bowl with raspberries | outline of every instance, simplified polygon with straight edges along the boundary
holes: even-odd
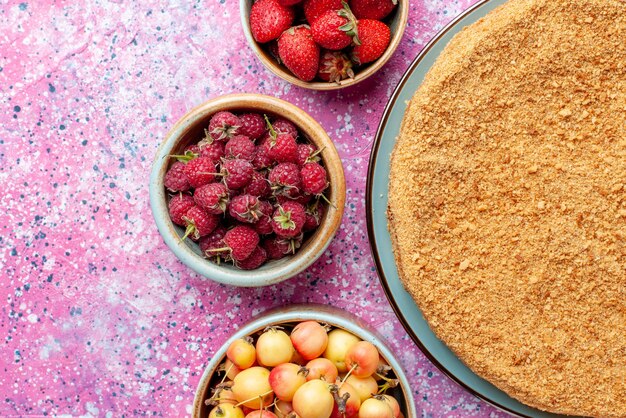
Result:
[[[387,62],[398,47],[407,24],[409,0],[240,0],[242,22],[245,34],[251,46],[263,64],[272,72],[289,82],[304,88],[319,90],[334,90],[353,85],[371,76]]]
[[[193,418],[216,417],[247,418],[284,418],[291,417],[314,418],[400,418],[417,416],[412,392],[402,366],[380,336],[361,320],[336,308],[312,304],[293,306],[263,313],[238,330],[216,353],[210,353],[210,359],[197,388],[192,413]]]
[[[341,224],[345,201],[345,180],[341,160],[332,141],[321,126],[313,118],[292,104],[276,98],[255,94],[234,94],[213,99],[193,109],[177,122],[159,148],[153,164],[150,182],[150,201],[156,224],[165,242],[180,260],[199,274],[216,282],[237,286],[253,287],[274,284],[292,277],[307,268],[324,252]]]

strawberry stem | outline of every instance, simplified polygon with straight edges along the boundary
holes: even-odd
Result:
[[[355,45],[362,45],[358,35],[358,25],[357,20],[346,1],[342,1],[343,9],[338,11],[338,15],[348,20],[347,23],[339,27],[339,30],[343,31],[347,35],[351,37]]]

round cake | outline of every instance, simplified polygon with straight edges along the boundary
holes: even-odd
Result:
[[[602,417],[626,417],[626,2],[622,0],[512,0],[458,34],[439,57],[408,106],[391,162],[388,219],[400,278],[438,337],[473,371],[525,404],[554,413]]]

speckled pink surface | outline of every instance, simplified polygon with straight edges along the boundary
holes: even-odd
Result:
[[[353,88],[333,93],[318,93],[293,87],[265,70],[247,45],[241,28],[238,4],[235,0],[177,1],[0,1],[0,180],[3,190],[0,214],[0,295],[3,301],[0,316],[0,416],[188,416],[196,386],[209,357],[239,325],[268,308],[308,301],[336,305],[352,312],[380,329],[407,369],[421,417],[504,417],[443,376],[412,343],[391,310],[377,278],[367,240],[364,193],[369,152],[382,111],[398,80],[425,43],[445,24],[476,0],[411,0],[410,23],[398,52],[380,74]],[[236,289],[206,281],[181,264],[164,244],[154,224],[148,202],[148,177],[154,152],[170,126],[189,109],[210,98],[233,92],[256,92],[277,96],[296,104],[319,120],[336,142],[347,175],[348,201],[341,231],[323,257],[305,273],[278,286],[262,289]]]

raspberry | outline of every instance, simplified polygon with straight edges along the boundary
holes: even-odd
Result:
[[[314,195],[320,195],[328,187],[327,174],[325,169],[319,163],[307,163],[300,170],[302,185],[302,190],[306,193]]]
[[[220,220],[218,216],[206,213],[201,207],[193,205],[186,213],[183,217],[186,228],[185,234],[182,238],[182,240],[186,239],[189,235],[192,239],[197,240],[211,233],[217,226]]]
[[[184,172],[192,188],[196,188],[214,181],[215,177],[215,163],[208,158],[204,157],[198,157],[187,162],[184,168]]]
[[[231,190],[236,190],[241,189],[248,185],[252,180],[254,169],[252,165],[249,161],[241,159],[232,159],[224,162],[222,167],[225,177],[225,185]]]
[[[190,208],[194,206],[194,200],[192,196],[185,194],[178,194],[171,198],[168,205],[169,209],[169,214],[172,222],[178,225],[185,226],[185,222],[183,219],[183,217]]]
[[[249,257],[257,246],[260,240],[258,234],[250,226],[239,225],[228,231],[225,235],[223,240],[230,252],[232,259],[236,261],[242,261]]]
[[[229,139],[238,134],[238,130],[241,125],[240,119],[231,112],[221,111],[212,116],[209,125],[210,136],[217,141],[221,141]]]
[[[177,160],[170,168],[165,175],[164,180],[164,184],[167,189],[174,192],[185,191],[189,190],[190,186],[189,182],[184,172],[185,164]]]
[[[185,154],[190,153],[197,154],[194,156],[197,156],[200,152],[200,146],[197,144],[193,144],[186,147],[184,152]]]
[[[266,201],[259,201],[259,208],[261,215],[258,221],[255,225],[255,229],[259,235],[267,235],[273,233],[272,221],[272,217],[274,209],[270,203]]]
[[[194,202],[208,213],[218,215],[224,213],[227,207],[229,200],[229,192],[226,186],[221,183],[209,183],[211,184],[204,185],[196,189],[194,195]]]
[[[228,252],[223,249],[225,246],[223,239],[227,231],[225,227],[218,225],[214,231],[208,235],[200,239],[199,244],[200,249],[207,258],[212,259],[219,263],[221,258],[225,258],[228,256]],[[222,251],[212,251],[215,250],[221,250]]]
[[[237,135],[228,141],[225,146],[225,158],[238,158],[247,160],[252,161],[256,152],[256,148],[254,144],[247,136],[241,135]]]
[[[291,122],[283,118],[280,118],[275,120],[272,124],[273,129],[278,133],[290,134],[293,138],[298,139],[298,131],[295,125]]]
[[[288,162],[296,162],[298,158],[298,145],[294,137],[290,134],[279,133],[276,137],[270,139],[269,144],[268,154],[271,159],[277,163]]]
[[[304,206],[308,204],[314,197],[314,196],[307,194],[303,195],[299,195],[293,198],[281,195],[276,196],[277,202],[280,204],[290,201],[296,202],[301,204]]]
[[[248,136],[251,140],[255,140],[261,137],[265,132],[265,123],[264,119],[260,114],[256,113],[249,113],[238,116],[242,125],[239,130],[239,134]]]
[[[300,234],[305,223],[306,219],[306,215],[304,207],[300,204],[295,202],[285,202],[276,209],[273,215],[272,224],[273,229],[277,236],[283,238],[292,238]]]
[[[308,144],[298,144],[297,157],[297,161],[296,161],[298,165],[302,166],[308,162],[316,162],[320,161],[320,157],[319,157],[317,148],[314,145],[306,143]]]
[[[244,188],[244,193],[259,197],[263,197],[265,198],[271,196],[271,189],[268,180],[262,172],[254,171],[251,182]]]
[[[276,237],[276,245],[280,251],[284,254],[295,254],[296,250],[300,248],[302,244],[303,239],[303,235],[302,233],[297,236],[292,238],[286,238]]]
[[[238,267],[244,270],[253,270],[259,267],[264,264],[267,259],[267,253],[265,249],[258,245],[253,251],[249,257],[236,263],[237,267]]]
[[[280,163],[271,170],[269,176],[269,181],[276,196],[281,195],[289,197],[296,197],[300,194],[301,182],[301,177],[299,167],[293,163]]]
[[[223,142],[217,141],[212,141],[211,143],[207,143],[203,145],[201,145],[200,150],[200,156],[208,158],[215,163],[218,163],[225,154],[225,147]]]
[[[246,194],[242,194],[233,198],[229,206],[229,213],[235,220],[246,223],[250,223],[252,224],[258,222],[259,218],[263,214],[260,209],[259,201],[257,197]]]
[[[252,162],[255,169],[260,170],[268,167],[272,165],[272,160],[269,155],[269,142],[270,136],[271,135],[267,134],[262,137],[256,147],[256,151],[255,156]]]
[[[316,229],[320,224],[325,212],[325,206],[316,201],[315,203],[306,207],[306,220],[303,229],[304,232],[308,232]]]
[[[272,260],[277,260],[282,258],[287,254],[283,252],[283,248],[277,244],[277,240],[278,239],[274,238],[264,240],[261,244],[266,251],[268,258]]]

